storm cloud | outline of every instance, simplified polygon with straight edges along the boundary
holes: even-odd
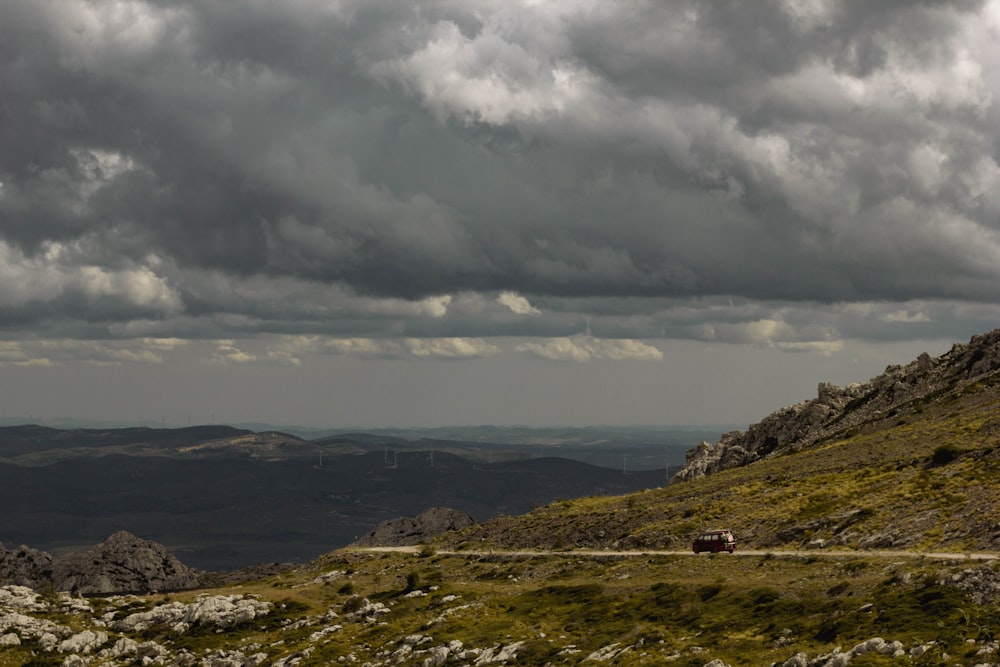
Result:
[[[788,352],[831,354],[849,340],[959,339],[994,327],[1000,314],[1000,2],[711,1],[628,2],[260,0],[176,2],[149,0],[7,0],[0,9],[0,337],[0,364],[53,363],[103,345],[93,360],[156,360],[185,341],[202,340],[218,363],[299,363],[303,353],[386,358],[481,359],[512,352],[550,360],[661,360],[660,340],[763,344]],[[231,341],[264,340],[252,355]]]

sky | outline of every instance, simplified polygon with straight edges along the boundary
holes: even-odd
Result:
[[[65,417],[170,425],[251,421],[312,426],[747,424],[816,394],[818,382],[860,383],[925,351],[935,356],[1000,324],[1000,1],[759,1],[311,0],[0,0],[0,417],[42,421]]]

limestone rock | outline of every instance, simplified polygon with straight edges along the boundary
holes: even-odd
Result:
[[[172,602],[156,606],[148,611],[134,613],[112,623],[112,628],[119,632],[141,632],[151,627],[159,625],[171,625],[180,622],[187,610],[187,605],[179,602]]]
[[[53,558],[50,554],[21,545],[14,550],[8,550],[0,543],[0,583],[11,584],[38,588],[51,579]]]
[[[475,520],[467,514],[447,508],[438,507],[426,510],[415,518],[402,517],[380,523],[373,531],[356,542],[358,546],[401,546],[418,544],[449,531],[460,530],[476,524]]]
[[[25,586],[13,585],[0,586],[0,609],[24,612],[39,611],[44,610],[47,606],[31,588]]]
[[[93,652],[108,641],[109,637],[107,633],[103,632],[96,632],[89,630],[84,630],[60,642],[58,650],[63,653],[81,653],[85,654]]]
[[[519,650],[523,647],[526,642],[522,641],[518,641],[505,645],[500,645],[485,649],[477,658],[474,664],[478,666],[490,664],[503,664],[515,658]]]
[[[193,604],[188,606],[183,618],[184,622],[190,625],[210,625],[222,628],[226,628],[242,624],[260,616],[267,615],[271,609],[271,604],[249,596],[236,595],[224,596],[219,595],[200,598]]]
[[[252,596],[234,595],[218,596],[201,596],[194,602],[188,605],[178,602],[172,602],[159,605],[150,610],[131,614],[112,623],[112,629],[119,632],[141,632],[155,626],[169,627],[180,634],[195,625],[212,626],[222,629],[229,628],[265,615],[269,614],[272,608],[271,603],[260,600]]]
[[[168,552],[166,548],[154,542],[141,539],[125,531],[119,531],[111,536],[104,542],[88,550],[68,555],[53,562],[52,580],[57,590],[71,591],[84,594],[98,594],[188,589],[199,585],[199,572],[187,567]]]
[[[16,633],[20,638],[22,642],[27,639],[37,641],[44,650],[53,650],[61,640],[70,637],[73,633],[69,628],[55,623],[49,620],[37,618],[17,612],[9,612],[0,608],[0,634]]]
[[[120,637],[110,648],[104,649],[99,653],[99,657],[106,658],[121,658],[137,654],[138,644],[134,639],[126,637]]]

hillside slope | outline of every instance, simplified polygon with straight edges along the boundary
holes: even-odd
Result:
[[[690,474],[662,488],[617,498],[594,498],[557,503],[518,517],[501,517],[472,529],[451,541],[509,547],[687,548],[694,534],[705,528],[726,527],[735,530],[745,548],[805,547],[896,548],[935,550],[992,550],[1000,548],[1000,374],[997,370],[1000,332],[993,332],[938,359],[924,358],[844,393],[854,397],[809,427],[771,447],[736,445],[737,438],[723,439],[722,453],[698,474]],[[776,413],[738,440],[746,444],[769,442],[761,433],[793,433],[820,404],[830,405],[829,396]]]
[[[926,403],[949,399],[979,382],[991,383],[1000,370],[1000,329],[987,334],[973,337],[968,344],[955,344],[949,352],[939,357],[932,357],[925,353],[909,364],[888,366],[883,374],[866,382],[840,387],[823,381],[819,384],[817,397],[777,411],[746,430],[727,433],[714,445],[704,442],[687,453],[685,467],[675,476],[679,480],[691,479],[729,468],[739,467],[766,458],[801,450],[848,434],[862,425],[888,418],[908,418],[922,410]]]

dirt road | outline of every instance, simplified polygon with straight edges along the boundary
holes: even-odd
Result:
[[[738,550],[732,554],[722,553],[717,557],[805,557],[828,558],[913,558],[917,559],[986,561],[1000,559],[1000,554],[983,552],[934,552],[895,550]],[[696,554],[687,550],[612,550],[590,549],[562,550],[478,550],[474,549],[462,550],[433,549],[433,553],[441,555],[478,557],[493,556],[524,558],[560,556],[565,557],[614,557],[621,558],[667,556],[707,557],[712,554]],[[419,553],[427,546],[399,546],[395,547],[349,547],[353,551],[376,552]]]

